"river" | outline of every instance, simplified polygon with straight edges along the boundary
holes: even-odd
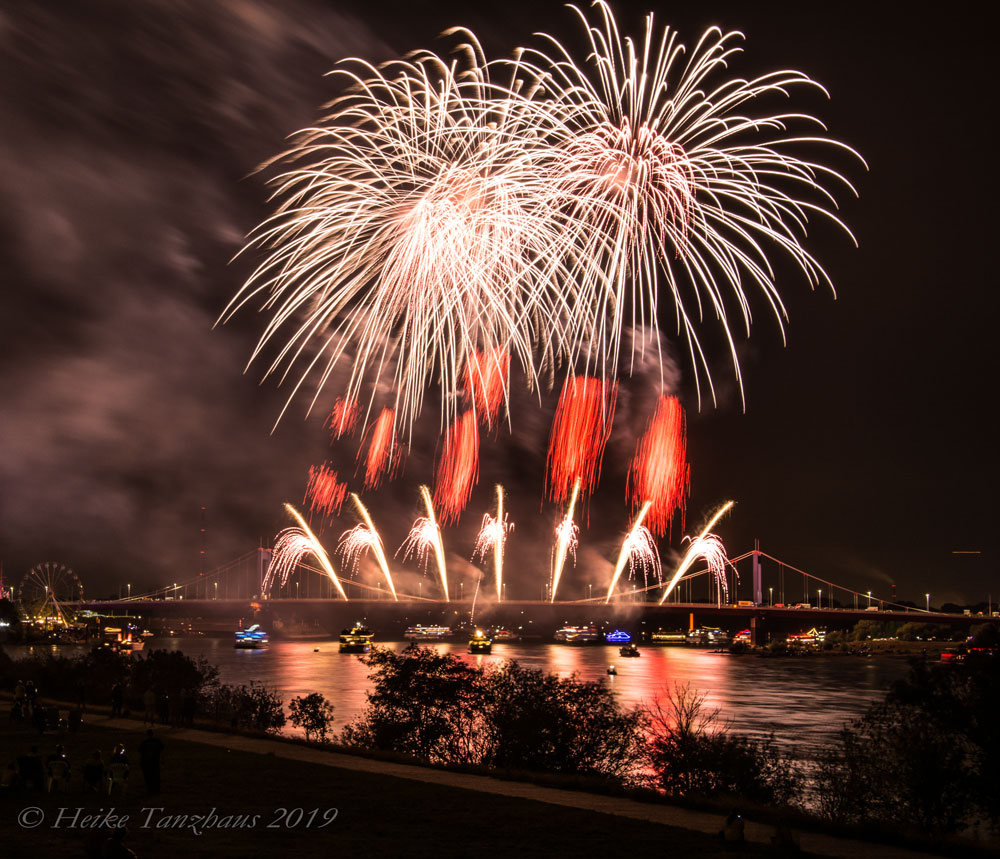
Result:
[[[738,731],[758,737],[773,733],[778,743],[808,758],[818,746],[828,744],[844,724],[861,715],[872,700],[881,697],[888,683],[904,675],[908,665],[903,657],[865,657],[826,655],[765,658],[681,647],[643,647],[639,658],[621,658],[617,646],[572,646],[556,644],[495,643],[491,655],[469,655],[463,642],[428,644],[477,665],[490,665],[506,659],[516,659],[520,664],[586,680],[606,680],[620,704],[629,707],[652,700],[679,683],[705,694],[707,703]],[[218,667],[222,683],[241,685],[255,679],[279,694],[286,703],[296,696],[319,692],[335,705],[335,727],[340,728],[362,712],[368,687],[368,671],[357,655],[340,654],[337,639],[300,641],[274,640],[265,650],[235,650],[230,638],[155,638],[149,647],[180,650],[192,657],[202,656]],[[388,646],[401,650],[406,642],[388,642]],[[611,663],[618,670],[614,677],[606,673]]]

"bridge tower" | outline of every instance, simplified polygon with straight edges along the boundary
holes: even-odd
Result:
[[[756,606],[762,605],[762,575],[760,557],[759,540],[755,540],[755,546],[753,552],[753,600]]]
[[[272,553],[272,549],[260,546],[256,551],[256,578],[254,592],[248,596],[258,595],[263,598],[264,582],[271,561]]]

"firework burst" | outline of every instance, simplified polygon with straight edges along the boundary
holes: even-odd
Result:
[[[327,426],[331,431],[332,440],[336,440],[353,432],[356,427],[360,411],[358,403],[355,399],[344,397],[338,397],[327,420]]]
[[[464,379],[466,393],[479,418],[488,426],[492,427],[496,424],[501,404],[509,398],[507,389],[510,357],[506,352],[495,352],[487,353],[477,351],[470,356],[465,370]]]
[[[358,59],[335,72],[348,86],[347,93],[330,105],[331,112],[317,127],[301,132],[279,161],[290,168],[273,180],[280,203],[277,213],[257,229],[251,241],[270,253],[226,309],[223,319],[259,296],[272,315],[251,360],[260,356],[270,341],[284,339],[266,374],[300,371],[295,391],[311,376],[322,386],[338,366],[350,364],[347,398],[358,401],[367,383],[390,383],[397,427],[407,438],[429,385],[439,381],[444,422],[454,418],[463,369],[470,354],[513,355],[533,381],[537,357],[563,352],[552,316],[568,306],[565,278],[555,271],[567,236],[550,202],[545,162],[555,156],[545,136],[547,103],[532,97],[536,84],[531,73],[515,63],[508,86],[491,82],[490,67],[472,33],[455,30],[468,40],[450,61],[425,51],[378,69]]]
[[[641,41],[621,34],[608,3],[597,0],[593,16],[573,7],[590,40],[582,63],[554,38],[546,35],[547,49],[527,51],[538,74],[548,76],[560,121],[552,139],[560,154],[555,178],[556,198],[568,202],[568,222],[576,237],[577,278],[585,305],[574,314],[579,333],[574,345],[589,371],[601,376],[614,375],[624,326],[655,326],[666,307],[660,292],[665,290],[672,302],[678,333],[685,336],[696,372],[703,367],[711,389],[709,368],[695,329],[707,309],[721,322],[742,389],[728,310],[733,299],[748,334],[751,317],[747,283],[759,286],[782,328],[786,315],[767,254],[772,248],[788,256],[812,287],[831,281],[802,243],[810,215],[821,215],[851,233],[836,215],[831,186],[855,190],[846,178],[820,163],[797,155],[812,148],[836,148],[862,159],[846,145],[814,133],[824,125],[812,116],[787,112],[751,116],[742,112],[773,96],[787,96],[792,89],[824,89],[800,71],[779,71],[747,81],[724,76],[743,35],[708,29],[689,54],[671,29],[656,27],[650,14]]]
[[[342,534],[338,544],[338,551],[345,567],[351,569],[353,576],[357,574],[361,557],[367,552],[371,552],[382,571],[394,600],[398,600],[392,577],[390,573],[381,538],[375,528],[367,509],[355,493],[351,493],[351,497],[363,522]]]
[[[431,553],[433,552],[440,576],[445,600],[449,600],[448,584],[444,552],[440,528],[436,520],[431,495],[428,487],[421,485],[420,492],[425,504],[427,515],[416,520],[408,536],[397,552],[403,551],[403,561],[415,556],[419,567],[426,573]]]
[[[502,599],[504,546],[509,534],[514,529],[514,524],[508,521],[508,516],[504,511],[502,486],[496,485],[497,501],[497,513],[495,517],[488,513],[484,515],[472,557],[473,562],[478,558],[485,562],[489,553],[493,552],[495,581],[498,601]]]
[[[338,472],[332,469],[330,463],[325,463],[319,466],[310,466],[309,475],[304,502],[308,501],[310,514],[318,513],[327,518],[339,513],[347,492],[347,483],[338,480]]]
[[[298,527],[287,528],[280,532],[275,541],[270,562],[262,584],[262,590],[266,593],[270,591],[276,582],[283,587],[292,573],[299,567],[303,558],[309,555],[315,556],[323,571],[335,586],[342,597],[346,600],[347,596],[325,550],[300,514],[290,505],[286,503],[285,508],[298,523]]]
[[[709,533],[715,525],[732,507],[735,502],[729,501],[718,510],[710,519],[700,534],[695,539],[686,538],[690,543],[688,550],[658,601],[663,604],[674,588],[694,562],[700,557],[705,560],[717,584],[720,602],[724,591],[728,595],[725,572],[725,567],[728,562],[721,540],[716,536]]]
[[[650,500],[650,508],[646,520],[651,531],[659,537],[666,536],[673,514],[679,510],[683,515],[690,484],[690,473],[686,458],[685,418],[683,409],[675,396],[660,396],[654,415],[636,446],[636,452],[629,470],[628,483],[633,509],[638,509],[644,500]]]
[[[642,572],[646,583],[651,575],[659,580],[661,576],[661,566],[655,539],[651,533],[643,524],[651,505],[648,500],[643,505],[622,545],[607,593],[605,603],[609,603],[615,587],[627,563],[630,571],[630,578],[634,578],[637,569]]]
[[[434,506],[440,511],[442,523],[457,522],[467,504],[473,488],[478,480],[479,434],[475,413],[470,411],[462,414],[448,429],[443,442],[441,457],[436,474],[434,492]]]
[[[566,381],[554,416],[548,451],[548,488],[551,499],[561,502],[566,500],[575,485],[585,494],[592,493],[599,478],[604,449],[610,435],[617,393],[617,385],[593,378],[581,376]]]
[[[579,478],[574,485],[568,509],[566,515],[557,526],[555,530],[556,541],[553,552],[552,591],[550,601],[554,602],[563,569],[568,556],[572,556],[574,565],[576,561],[576,550],[578,543],[579,527],[574,520],[574,511],[580,488]]]
[[[384,478],[393,478],[402,460],[403,451],[394,429],[394,412],[386,407],[381,413],[371,429],[369,435],[367,452],[364,457],[364,489],[373,489],[378,487]],[[358,455],[361,459],[361,448]]]

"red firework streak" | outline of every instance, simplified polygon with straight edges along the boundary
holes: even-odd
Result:
[[[325,463],[319,466],[311,466],[309,470],[309,478],[303,505],[308,501],[310,514],[315,513],[322,513],[324,517],[328,517],[339,514],[348,489],[346,482],[339,482],[337,472],[329,467],[330,463]]]
[[[439,520],[444,524],[457,522],[468,501],[474,486],[478,480],[478,429],[475,412],[467,410],[447,430],[436,475],[433,499]]]
[[[402,447],[394,435],[394,409],[384,408],[372,428],[365,463],[364,489],[376,489],[386,475],[391,479],[399,465],[402,457]],[[361,450],[359,450],[359,460],[361,457]]]
[[[666,535],[675,512],[681,510],[682,524],[690,487],[690,467],[686,459],[686,439],[684,410],[675,396],[660,396],[654,415],[637,444],[636,451],[629,470],[628,485],[632,508],[637,511],[647,499],[651,504],[644,523],[659,538]]]
[[[497,349],[487,352],[475,351],[470,354],[464,375],[464,387],[476,413],[489,426],[494,426],[500,406],[504,399],[510,360],[509,354],[504,350]]]
[[[359,413],[359,406],[355,399],[347,397],[338,397],[334,404],[333,408],[327,422],[327,426],[331,430],[333,441],[352,432],[356,425]]]
[[[582,494],[592,493],[599,478],[604,448],[610,436],[617,394],[617,384],[585,376],[578,376],[565,383],[554,417],[549,444],[547,489],[550,497],[557,502],[565,502],[578,478]]]

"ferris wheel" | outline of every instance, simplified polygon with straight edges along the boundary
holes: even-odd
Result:
[[[18,596],[22,604],[36,617],[56,617],[64,622],[68,621],[66,604],[83,600],[83,585],[73,570],[62,564],[51,562],[35,564],[23,578],[18,589]]]

